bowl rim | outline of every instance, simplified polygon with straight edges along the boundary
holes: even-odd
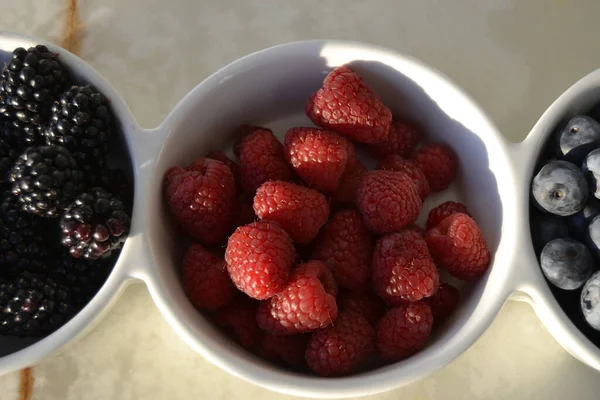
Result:
[[[280,370],[275,371],[256,362],[245,361],[202,335],[198,336],[186,322],[185,313],[179,309],[163,282],[156,277],[157,264],[152,253],[150,279],[146,282],[153,300],[167,321],[181,338],[197,352],[212,363],[233,375],[255,384],[280,393],[321,398],[363,396],[391,390],[420,379],[449,363],[469,348],[489,326],[513,291],[514,284],[511,272],[497,273],[498,279],[493,285],[488,282],[467,324],[460,328],[460,335],[454,335],[448,339],[445,346],[436,354],[429,354],[426,349],[417,356],[363,375],[356,375],[339,378],[322,378],[305,375],[301,376],[288,374]],[[230,76],[243,71],[247,63],[264,62],[272,57],[297,54],[303,47],[315,47],[336,46],[347,51],[376,55],[381,58],[400,61],[441,81],[475,111],[487,133],[491,134],[501,147],[498,151],[508,150],[509,144],[485,113],[473,99],[444,74],[411,57],[379,46],[353,41],[317,39],[313,40],[292,42],[270,47],[247,55],[223,67],[205,79],[184,96],[166,117],[159,128],[164,133],[163,144],[169,139],[169,135],[189,112],[198,106],[205,95]],[[510,248],[510,239],[501,239],[505,246]],[[161,160],[162,148],[156,161]],[[153,246],[149,243],[150,252],[154,251]]]

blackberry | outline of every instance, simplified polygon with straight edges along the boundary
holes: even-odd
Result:
[[[67,81],[67,72],[58,60],[57,55],[49,51],[46,46],[39,45],[26,50],[22,48],[18,48],[13,51],[11,60],[7,63],[2,72],[2,80],[0,84],[0,94],[3,98],[4,102],[2,114],[9,113],[24,124],[42,125],[48,120],[53,102],[63,90]]]
[[[65,286],[59,284],[47,277],[27,273],[23,273],[19,277],[0,281],[0,334],[23,337],[40,337],[51,333],[66,323],[74,314],[76,310],[72,302],[70,290]]]
[[[104,159],[108,151],[108,141],[111,134],[111,117],[107,99],[100,93],[89,86],[73,86],[61,96],[60,100],[54,103],[52,107],[52,116],[50,126],[45,132],[47,144],[63,146],[71,151],[84,170],[102,168],[104,164]]]
[[[0,139],[0,187],[4,186],[4,184],[8,182],[8,174],[14,164],[18,158],[20,154],[20,150]]]
[[[129,230],[130,218],[126,211],[123,203],[120,199],[100,188],[94,188],[87,192],[79,195],[64,214],[61,220],[62,237],[63,244],[68,247],[72,257],[79,258],[95,259],[109,257],[113,251],[121,248],[127,237]]]
[[[13,194],[17,196],[23,209],[27,212],[47,217],[57,217],[62,210],[67,208],[72,199],[84,189],[84,175],[75,159],[68,150],[59,146],[41,146],[28,148],[20,157],[12,169],[10,175]]]
[[[58,229],[49,225],[48,220],[23,212],[17,198],[9,191],[3,191],[0,207],[0,276],[6,276],[25,271],[34,272],[46,272],[52,242],[51,238],[53,232],[57,237]]]
[[[67,253],[59,257],[51,272],[51,276],[58,282],[65,285],[70,288],[74,304],[78,306],[85,306],[96,294],[107,278],[114,263],[113,259],[91,261],[84,259],[75,259]]]
[[[6,112],[6,108],[2,103],[2,99],[0,96],[0,138],[9,144],[19,148],[44,144],[43,128],[44,127],[30,124],[26,124],[14,117],[10,118],[11,114]]]

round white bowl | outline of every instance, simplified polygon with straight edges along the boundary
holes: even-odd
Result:
[[[487,328],[514,288],[512,268],[517,242],[514,233],[524,210],[518,211],[514,189],[518,184],[509,154],[509,145],[473,101],[441,74],[410,58],[369,45],[332,41],[308,41],[277,46],[245,57],[227,66],[208,78],[187,95],[175,108],[157,131],[165,135],[147,195],[136,205],[146,211],[148,245],[152,253],[149,274],[152,278],[148,283],[149,290],[159,308],[176,331],[192,348],[217,365],[235,375],[265,387],[290,394],[317,397],[359,396],[392,389],[420,378],[445,365],[466,350]],[[215,148],[226,148],[236,127],[243,123],[269,126],[278,135],[284,134],[286,128],[311,124],[303,112],[306,99],[318,88],[326,74],[333,68],[347,63],[371,85],[396,116],[408,115],[425,129],[429,140],[445,142],[455,149],[461,160],[460,175],[452,190],[428,199],[425,208],[438,204],[442,199],[459,197],[466,203],[481,226],[495,257],[489,272],[475,285],[463,288],[464,300],[449,324],[434,335],[425,349],[413,357],[391,365],[341,378],[322,378],[283,369],[257,358],[229,340],[189,303],[181,287],[179,271],[183,250],[162,200],[162,176],[172,165],[183,165]]]
[[[570,353],[600,371],[600,351],[571,323],[554,298],[542,275],[533,251],[529,227],[529,184],[539,150],[558,120],[586,110],[600,100],[600,72],[595,72],[572,87],[548,109],[523,143],[508,143],[474,101],[442,74],[409,57],[378,47],[359,43],[321,40],[286,44],[251,54],[225,67],[202,82],[180,101],[159,127],[149,130],[141,129],[116,91],[89,66],[65,50],[49,45],[78,78],[93,84],[109,98],[121,126],[133,166],[135,197],[131,234],[111,275],[98,294],[80,313],[55,333],[26,347],[0,336],[0,347],[15,351],[0,358],[0,374],[35,363],[89,329],[116,298],[126,284],[135,280],[143,280],[160,311],[184,341],[214,364],[236,376],[272,390],[290,394],[324,398],[360,396],[385,391],[408,384],[442,367],[460,355],[479,338],[511,295],[517,292],[525,293],[548,330]],[[447,199],[456,199],[465,202],[480,225],[494,255],[490,269],[478,283],[463,286],[460,306],[453,316],[433,336],[424,350],[401,362],[342,378],[320,378],[283,369],[268,363],[245,351],[227,338],[201,313],[192,306],[183,292],[179,270],[184,249],[162,201],[162,177],[170,166],[183,164],[216,148],[224,148],[231,143],[233,129],[243,123],[266,125],[280,135],[289,127],[310,124],[303,111],[305,101],[331,69],[349,63],[375,90],[396,116],[409,116],[424,128],[428,140],[448,143],[460,156],[460,175],[449,191],[432,197],[424,205],[426,210]],[[0,32],[0,54],[44,42],[37,39]]]
[[[0,336],[0,374],[12,371],[32,365],[74,339],[83,335],[110,307],[127,284],[133,281],[139,264],[135,262],[139,248],[141,233],[144,229],[138,216],[133,215],[130,237],[127,241],[118,260],[104,285],[84,309],[54,333],[42,339],[25,339]],[[64,50],[42,40],[8,32],[0,31],[0,63],[2,67],[6,61],[10,60],[12,51],[18,47],[26,48],[40,44],[45,44],[53,51],[59,54],[61,62],[69,69],[75,82],[92,84],[110,100],[116,121],[123,133],[122,142],[123,146],[120,163],[130,173],[137,175],[138,167],[140,163],[139,152],[133,150],[139,147],[143,140],[143,131],[134,120],[127,106],[115,90],[95,71],[79,58]],[[136,190],[135,197],[140,196]],[[138,180],[134,177],[134,183]]]

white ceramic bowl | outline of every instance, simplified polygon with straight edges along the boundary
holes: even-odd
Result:
[[[109,306],[126,284],[136,279],[144,281],[160,311],[181,337],[196,351],[221,368],[243,379],[279,392],[322,398],[360,396],[388,390],[408,384],[444,366],[470,347],[490,324],[510,295],[516,292],[524,292],[549,330],[568,351],[586,363],[600,370],[600,350],[581,334],[561,310],[545,282],[533,252],[529,228],[529,184],[537,154],[554,125],[561,119],[585,110],[600,99],[600,72],[592,74],[567,91],[544,115],[524,142],[519,144],[508,143],[474,102],[442,74],[409,57],[370,45],[336,41],[308,41],[277,46],[245,57],[225,67],[202,82],[179,103],[160,126],[151,130],[143,130],[136,124],[127,107],[112,87],[80,59],[54,46],[49,46],[60,54],[64,63],[80,78],[93,84],[110,98],[131,156],[135,186],[135,199],[131,233],[120,258],[108,280],[93,300],[72,320],[52,335],[19,350],[11,339],[0,338],[0,349],[17,350],[0,358],[0,374],[33,364],[87,330]],[[331,68],[348,63],[367,80],[396,116],[409,116],[424,127],[429,140],[445,142],[455,149],[461,159],[460,176],[449,192],[428,199],[424,207],[429,208],[446,199],[453,198],[465,202],[479,222],[494,256],[490,270],[479,282],[462,287],[463,298],[456,313],[432,338],[425,349],[409,359],[384,367],[342,378],[319,378],[278,368],[244,351],[224,336],[190,304],[183,292],[179,272],[183,248],[162,202],[162,178],[168,167],[186,162],[213,149],[225,147],[232,142],[231,132],[241,123],[267,125],[281,135],[287,127],[310,124],[302,112],[304,103]],[[44,41],[0,32],[0,51],[10,52],[17,46],[27,47]]]
[[[273,390],[299,395],[318,397],[336,397],[364,395],[397,387],[418,379],[445,365],[466,350],[487,328],[514,288],[512,265],[518,243],[515,233],[524,210],[518,211],[514,189],[518,184],[509,154],[509,145],[475,103],[439,73],[410,58],[376,47],[355,43],[328,41],[310,41],[279,46],[253,54],[231,64],[208,78],[184,98],[167,118],[159,130],[165,137],[146,196],[138,200],[137,207],[144,209],[149,223],[146,232],[152,254],[148,285],[152,297],[171,325],[190,346],[215,364],[237,376]],[[327,73],[334,67],[348,63],[367,81],[396,115],[408,115],[423,127],[431,140],[446,142],[456,150],[461,160],[460,176],[454,188],[443,196],[455,197],[459,193],[479,222],[495,256],[492,268],[475,286],[463,288],[465,299],[451,321],[432,338],[427,348],[414,357],[392,365],[342,378],[319,378],[282,369],[261,360],[232,343],[189,303],[183,292],[178,272],[183,252],[161,197],[161,177],[170,166],[188,163],[194,158],[216,148],[226,148],[236,127],[243,123],[266,125],[280,135],[289,127],[311,124],[303,112],[305,101],[319,86]],[[439,203],[441,198],[435,196],[427,200],[426,208]]]
[[[132,232],[124,247],[122,254],[104,285],[86,307],[66,324],[51,335],[40,340],[4,337],[0,336],[0,373],[5,373],[32,365],[67,343],[80,336],[89,329],[110,306],[128,283],[132,282],[140,265],[136,261],[141,239],[141,232],[145,230],[138,215],[134,215],[131,228]],[[0,65],[9,60],[12,52],[17,47],[27,48],[39,44],[45,44],[53,51],[60,54],[61,61],[71,72],[75,82],[92,84],[110,100],[116,121],[123,132],[123,137],[119,144],[123,147],[117,155],[119,163],[131,174],[137,175],[139,168],[132,168],[132,165],[139,166],[141,162],[140,152],[132,150],[139,148],[144,140],[144,132],[134,120],[127,106],[115,90],[96,72],[79,58],[64,50],[40,40],[8,32],[0,31]],[[134,196],[139,197],[139,191]]]

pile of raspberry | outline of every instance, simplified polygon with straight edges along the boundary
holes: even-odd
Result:
[[[480,229],[463,204],[448,201],[430,210],[425,227],[416,225],[424,200],[432,193],[444,191],[456,177],[459,163],[455,152],[444,143],[420,143],[422,133],[412,122],[392,119],[392,113],[359,75],[346,65],[333,70],[306,103],[306,114],[317,127],[297,127],[287,130],[283,143],[266,127],[243,125],[237,130],[233,152],[239,160],[234,161],[221,151],[213,151],[187,165],[169,168],[164,181],[165,200],[178,226],[192,241],[182,260],[183,289],[194,306],[206,313],[242,346],[267,360],[299,370],[309,370],[320,376],[341,376],[410,357],[425,346],[432,331],[448,318],[459,302],[459,291],[452,283],[439,281],[441,269],[457,280],[474,281],[484,274],[490,262],[490,253]],[[369,171],[355,155],[358,148],[379,161],[377,169]]]

